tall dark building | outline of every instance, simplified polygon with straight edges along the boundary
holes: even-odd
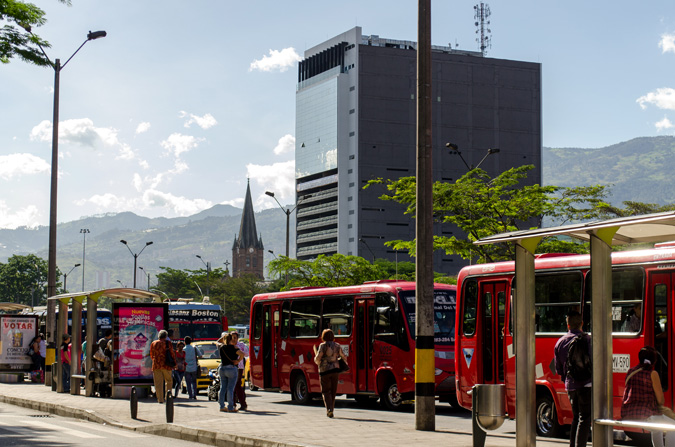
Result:
[[[243,274],[255,274],[260,280],[264,280],[264,271],[263,264],[264,248],[261,236],[258,236],[255,219],[250,190],[250,186],[247,182],[247,187],[239,234],[235,236],[232,251],[232,258],[233,262],[232,267],[233,276],[237,277]]]
[[[394,239],[413,240],[415,236],[415,221],[400,204],[378,198],[384,191],[379,187],[362,188],[372,178],[394,179],[416,174],[416,43],[362,35],[360,27],[356,27],[306,51],[300,64],[296,92],[296,195],[297,211],[296,238],[298,259],[310,259],[322,254],[338,253],[402,261],[412,260],[407,255],[395,252],[383,244]],[[501,149],[485,159],[480,167],[493,176],[515,166],[532,163],[536,168],[530,172],[526,184],[541,183],[541,65],[534,63],[487,58],[480,52],[461,51],[435,45],[432,49],[433,179],[453,182],[467,172],[467,168],[458,156],[445,148],[448,142],[456,144],[469,165],[477,165],[492,147]],[[436,250],[434,254],[434,271],[455,274],[466,262],[459,257]],[[446,224],[435,224],[435,235],[461,236],[457,228]]]

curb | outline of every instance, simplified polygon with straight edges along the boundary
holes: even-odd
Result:
[[[217,432],[168,423],[136,426],[129,426],[101,416],[94,411],[46,402],[40,402],[22,398],[0,395],[0,402],[13,405],[36,410],[42,412],[70,418],[78,419],[127,430],[203,444],[213,446],[277,447],[315,447],[311,444],[295,443],[291,444],[264,439]]]

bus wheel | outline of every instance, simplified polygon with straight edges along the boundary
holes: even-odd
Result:
[[[402,407],[403,397],[399,391],[398,387],[395,381],[392,378],[387,384],[384,389],[380,395],[380,401],[382,406],[388,410],[393,411],[399,410]]]
[[[301,373],[296,375],[292,388],[292,396],[295,403],[300,404],[308,404],[311,400],[311,396],[309,392],[307,382],[304,374]]]
[[[561,430],[561,426],[558,422],[554,404],[552,398],[548,395],[542,395],[537,398],[536,409],[536,430],[538,436],[547,437],[557,437]]]

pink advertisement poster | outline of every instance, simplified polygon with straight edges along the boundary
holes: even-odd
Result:
[[[167,313],[167,306],[163,304],[137,304],[129,305],[125,303],[113,305],[114,325],[114,383],[135,383],[152,382],[152,362],[150,356],[150,346],[152,341],[156,340],[159,332],[168,324]]]

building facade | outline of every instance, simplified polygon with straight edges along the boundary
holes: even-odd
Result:
[[[232,251],[232,274],[234,278],[246,274],[252,274],[256,276],[261,280],[264,280],[264,246],[262,241],[262,237],[258,235],[256,225],[249,184],[247,184],[247,187],[239,234],[235,236]]]
[[[378,199],[385,192],[379,187],[363,188],[369,180],[377,178],[393,179],[416,174],[416,43],[363,35],[359,26],[306,51],[299,65],[296,94],[296,184],[297,222],[296,227],[297,259],[310,259],[322,254],[338,253],[361,256],[367,259],[384,258],[394,261],[411,261],[409,257],[384,245],[388,240],[411,240],[415,238],[415,220],[397,203]],[[432,50],[432,80],[433,172],[434,180],[453,182],[467,172],[466,166],[458,156],[445,147],[448,142],[457,145],[467,163],[475,166],[487,153],[488,149],[500,148],[499,152],[485,159],[480,167],[493,176],[517,165],[532,164],[536,168],[529,173],[527,184],[541,183],[541,65],[534,63],[486,58],[480,53],[434,46]],[[455,274],[465,263],[460,257],[436,251],[434,255],[434,271]],[[433,231],[438,235],[460,235],[458,229],[446,224],[436,224]]]

